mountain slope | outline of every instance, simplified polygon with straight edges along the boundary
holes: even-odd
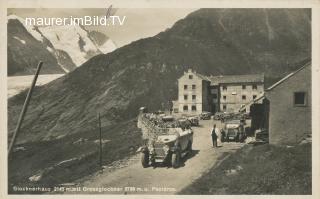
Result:
[[[67,75],[41,87],[36,89],[18,142],[24,142],[44,139],[49,140],[86,130],[89,131],[96,127],[96,116],[99,111],[102,116],[103,125],[106,126],[130,119],[136,116],[140,106],[146,106],[151,110],[165,108],[170,100],[174,100],[177,96],[177,78],[181,76],[186,69],[191,68],[206,75],[265,73],[267,79],[279,78],[284,74],[297,68],[302,60],[310,58],[311,45],[310,38],[310,10],[304,9],[243,9],[202,9],[192,13],[185,18],[177,22],[172,28],[153,37],[139,40],[105,55],[97,55]],[[9,133],[12,132],[25,95],[23,93],[9,100]]]
[[[97,32],[93,35],[83,27],[74,25],[75,26],[54,26],[40,27],[25,25],[25,20],[22,18],[11,14],[8,18],[8,75],[33,74],[39,60],[41,60],[47,63],[42,73],[63,73],[71,71],[86,61],[93,56],[103,53],[108,53],[116,49],[116,47],[112,41],[102,33]]]
[[[43,60],[46,64],[46,67],[43,68],[43,73],[65,73],[58,64],[56,59],[54,55],[50,52],[51,48],[43,44],[41,39],[41,35],[37,31],[32,29],[28,30],[23,26],[19,20],[15,19],[9,19],[8,24],[8,33],[7,38],[8,44],[7,48],[8,62],[8,75],[23,74],[34,74],[39,60]]]

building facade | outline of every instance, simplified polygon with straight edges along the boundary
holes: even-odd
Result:
[[[194,114],[198,114],[205,111],[214,113],[219,111],[230,112],[237,112],[240,108],[254,99],[260,94],[263,93],[264,87],[264,75],[248,75],[226,76],[210,76],[210,77],[199,74],[189,69],[182,77],[178,79],[178,100],[173,102],[173,108],[176,113]],[[249,112],[249,108],[245,111]]]
[[[309,63],[298,70],[290,74],[269,88],[265,92],[265,97],[268,102],[269,111],[268,112],[269,119],[268,123],[269,139],[269,144],[291,144],[298,143],[303,138],[311,134],[311,64]]]
[[[210,92],[209,94],[210,82],[205,77],[191,70],[187,70],[182,77],[178,79],[178,100],[173,102],[173,106],[174,112],[189,114],[198,114],[204,111],[210,111],[211,107],[210,101]]]
[[[236,112],[242,107],[249,103],[260,95],[264,92],[264,74],[254,74],[252,75],[238,75],[222,76],[212,77],[212,82],[217,82],[214,84],[218,84],[219,102],[219,110],[223,112]],[[243,109],[247,112],[251,110],[248,108]]]

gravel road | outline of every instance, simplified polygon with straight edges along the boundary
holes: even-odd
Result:
[[[193,153],[184,158],[182,165],[177,170],[170,167],[160,166],[155,168],[151,167],[147,168],[142,168],[139,154],[131,158],[127,166],[109,171],[107,169],[101,173],[88,177],[81,182],[78,190],[71,189],[66,192],[68,194],[80,193],[97,194],[101,193],[108,194],[175,194],[205,173],[208,169],[221,163],[225,157],[241,148],[245,144],[237,143],[223,143],[223,146],[216,149],[212,148],[212,144],[210,134],[210,130],[212,127],[212,120],[200,121],[200,127],[194,128],[194,132]],[[220,122],[216,124],[220,127]]]

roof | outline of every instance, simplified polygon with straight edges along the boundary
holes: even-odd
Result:
[[[235,75],[217,76],[213,76],[209,77],[211,81],[211,85],[225,84],[232,83],[263,83],[264,81],[264,74],[251,74],[247,75]]]
[[[196,75],[203,80],[211,82],[211,79],[209,77],[202,75],[198,73],[195,73],[195,75]]]
[[[308,66],[311,66],[311,61],[309,61],[297,70],[289,74],[274,84],[268,88],[267,87],[266,91],[270,91],[282,83],[287,80],[291,77],[298,73],[300,71]]]
[[[200,79],[211,82],[211,85],[225,84],[230,83],[264,83],[264,74],[256,74],[238,75],[228,75],[222,76],[224,75],[216,76],[206,76],[198,73],[189,69],[188,72],[193,74],[200,78]],[[187,74],[186,71],[185,74]]]
[[[251,106],[251,105],[256,103],[260,100],[265,98],[265,93],[264,92],[262,93],[256,98],[252,100],[248,103],[244,105],[244,106],[239,109],[239,111],[244,111],[246,108]]]

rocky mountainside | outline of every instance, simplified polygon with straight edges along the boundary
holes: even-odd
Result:
[[[179,21],[171,28],[153,37],[139,40],[105,55],[98,55],[94,57],[63,77],[36,89],[26,116],[18,142],[24,142],[38,140],[50,140],[87,130],[89,134],[96,125],[96,116],[99,111],[102,116],[103,126],[113,125],[123,121],[131,119],[137,115],[139,106],[147,106],[151,111],[166,107],[168,101],[173,100],[177,97],[177,78],[181,76],[186,69],[192,68],[198,72],[207,75],[265,73],[267,80],[278,78],[300,66],[300,62],[311,57],[311,18],[309,9],[201,9],[190,14],[185,18]],[[26,93],[24,92],[9,100],[9,134],[13,130]]]
[[[46,73],[50,74],[55,73],[65,73],[71,71],[92,57],[99,54],[108,53],[116,49],[115,44],[106,36],[100,32],[92,31],[93,32],[87,31],[84,27],[76,26],[55,26],[39,27],[26,25],[24,19],[15,15],[9,15],[8,20],[8,75],[23,75],[34,74],[38,61],[41,60],[47,64],[43,69],[42,73]]]

